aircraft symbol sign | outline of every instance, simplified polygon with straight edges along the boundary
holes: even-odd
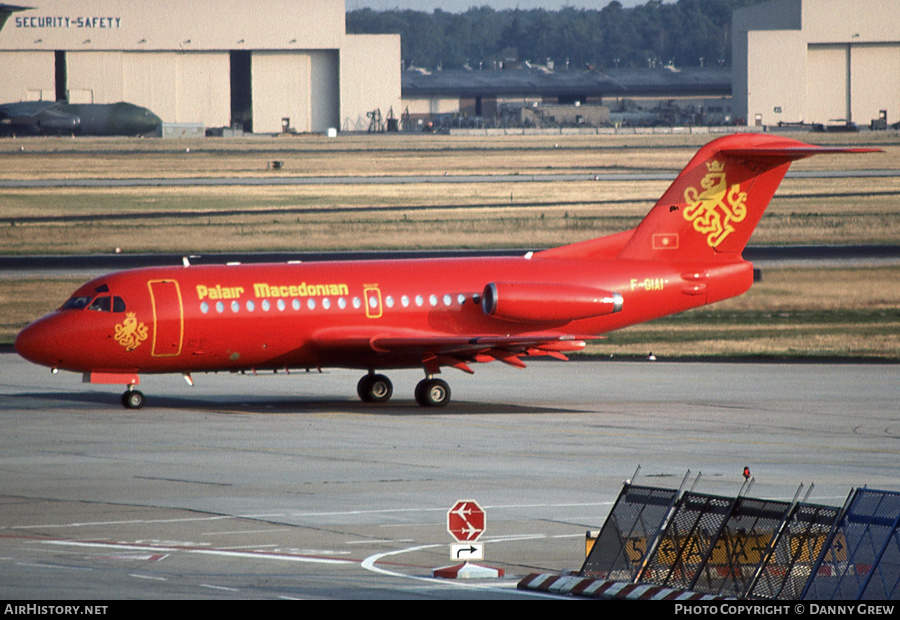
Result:
[[[456,502],[448,512],[448,532],[459,542],[474,542],[484,533],[486,526],[486,516],[484,511],[475,500],[461,500]]]

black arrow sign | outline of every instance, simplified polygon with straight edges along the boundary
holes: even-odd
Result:
[[[466,551],[468,554],[472,554],[476,552],[477,548],[470,546],[468,549],[464,548],[457,549],[457,559],[459,559],[461,554]]]

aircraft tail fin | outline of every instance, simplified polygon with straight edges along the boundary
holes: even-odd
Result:
[[[30,7],[25,7],[2,4],[0,4],[0,30],[2,30],[7,20],[12,14],[14,12],[26,10]]]
[[[813,146],[788,138],[764,134],[736,134],[717,139],[701,148],[635,230],[619,254],[619,258],[649,260],[709,260],[723,254],[739,257],[792,162],[799,159],[825,153],[870,152],[879,150],[873,149]]]

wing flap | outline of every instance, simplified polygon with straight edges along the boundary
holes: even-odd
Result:
[[[516,367],[525,368],[520,357],[533,356],[549,356],[566,361],[565,353],[583,350],[587,341],[602,338],[594,335],[576,335],[553,332],[534,332],[512,335],[454,335],[399,329],[368,327],[347,327],[323,329],[313,335],[312,342],[319,347],[335,349],[362,349],[384,354],[417,352],[428,373],[438,373],[443,366],[450,366],[468,373],[474,372],[467,364],[499,361]]]

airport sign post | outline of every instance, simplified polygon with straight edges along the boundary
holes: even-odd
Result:
[[[475,500],[458,500],[449,511],[447,515],[447,529],[458,543],[451,545],[451,559],[458,561],[484,560],[484,544],[476,542],[486,529],[486,516],[484,511]]]
[[[451,547],[451,558],[455,561],[464,563],[435,569],[432,576],[442,578],[496,578],[504,576],[504,570],[470,563],[471,561],[484,559],[484,544],[476,542],[486,529],[486,515],[484,510],[475,500],[459,500],[450,509],[447,514],[447,530],[456,541]]]
[[[486,525],[486,516],[484,511],[475,500],[458,500],[447,513],[447,530],[458,543],[468,543],[475,542],[484,532]]]

